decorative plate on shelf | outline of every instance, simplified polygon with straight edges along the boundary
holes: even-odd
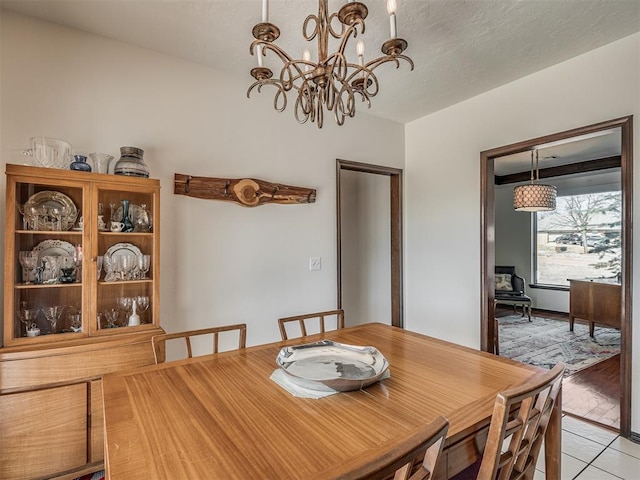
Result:
[[[53,239],[49,239],[43,241],[36,245],[32,250],[38,254],[38,266],[43,266],[42,261],[42,257],[53,256],[69,256],[74,257],[75,253],[75,248],[71,243],[61,240]],[[45,267],[43,274],[43,281],[52,281],[56,273]],[[29,274],[29,280],[32,281],[35,279],[35,272],[31,271]]]
[[[51,210],[55,208],[59,209],[62,213],[60,220],[61,230],[65,231],[71,229],[75,223],[78,215],[77,208],[71,199],[63,193],[55,191],[41,191],[31,196],[24,205],[24,211],[29,212],[34,208],[41,212],[38,215],[38,230],[45,231],[50,231],[55,230],[54,224],[58,221]]]
[[[114,256],[127,255],[132,255],[137,256],[142,254],[140,249],[136,246],[130,243],[117,243],[112,246],[107,250],[106,254],[112,257]]]
[[[44,256],[69,256],[73,257],[75,254],[75,247],[70,243],[62,240],[50,239],[41,242],[33,248],[33,251],[38,253],[38,264],[41,264],[41,258]]]
[[[348,391],[361,389],[374,383],[382,377],[389,367],[388,361],[376,348],[369,346],[357,346],[342,344],[328,340],[313,343],[286,347],[279,352],[276,361],[277,365],[287,374],[290,381],[302,387],[314,390],[322,389],[322,384],[337,391]]]

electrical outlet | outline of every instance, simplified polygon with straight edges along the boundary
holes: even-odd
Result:
[[[312,271],[317,270],[321,270],[321,257],[309,257],[309,270]]]

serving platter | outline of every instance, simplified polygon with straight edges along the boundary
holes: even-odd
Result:
[[[77,218],[78,214],[77,208],[71,199],[63,193],[55,191],[42,191],[30,196],[24,206],[24,213],[33,209],[43,212],[37,217],[37,230],[46,231],[54,230],[53,226],[55,220],[50,210],[57,207],[63,214],[60,219],[61,229],[68,230],[72,228]]]
[[[276,359],[276,364],[287,374],[287,378],[296,385],[313,390],[324,390],[328,387],[337,391],[346,391],[357,390],[368,386],[379,380],[385,373],[389,366],[388,361],[376,348],[369,346],[358,346],[343,344],[327,340],[295,346],[289,346],[281,349]]]

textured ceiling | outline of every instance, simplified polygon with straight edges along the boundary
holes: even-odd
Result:
[[[391,63],[378,69],[382,90],[373,100],[370,113],[399,122],[408,122],[629,35],[640,30],[640,0],[398,0],[398,34],[410,43],[406,53],[416,62],[413,73],[403,63],[397,71]],[[74,28],[186,59],[245,76],[248,87],[251,82],[249,71],[256,63],[249,51],[252,25],[260,21],[261,0],[0,0],[3,8]],[[282,34],[278,41],[289,53],[300,57],[305,46],[301,34],[301,25],[307,14],[317,12],[317,2],[310,0],[270,0],[270,20],[281,28]],[[388,20],[384,0],[364,1],[369,9],[364,38],[366,47],[365,61],[379,52],[379,47],[388,36]],[[330,11],[335,11],[344,3],[333,0],[328,2]],[[276,68],[273,59],[267,59],[266,64]]]

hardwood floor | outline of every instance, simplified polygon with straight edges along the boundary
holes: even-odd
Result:
[[[620,408],[619,404],[620,392],[620,355],[616,355],[602,362],[598,363],[563,380],[563,411],[568,414],[618,430],[620,426]]]
[[[564,379],[562,396],[563,400],[563,411],[567,414],[618,431],[620,427],[620,354],[590,367]],[[543,311],[534,309],[531,315],[544,317],[568,322],[568,314],[556,312]],[[495,316],[509,315],[513,313],[512,309],[497,308]]]

